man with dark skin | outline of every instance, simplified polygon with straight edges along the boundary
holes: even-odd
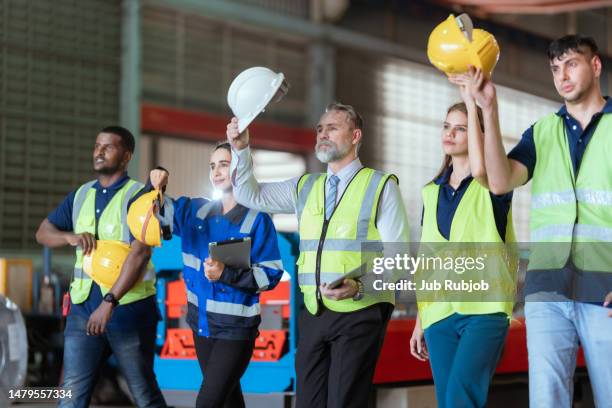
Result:
[[[154,272],[147,267],[151,254],[150,247],[132,238],[126,222],[127,208],[149,188],[129,178],[126,170],[134,150],[134,138],[128,130],[118,126],[111,126],[103,129],[97,136],[93,151],[93,167],[97,177],[68,195],[61,204],[42,221],[36,234],[37,242],[51,248],[69,245],[75,247],[78,256],[71,288],[71,307],[67,319],[65,334],[64,373],[63,388],[71,391],[71,395],[59,402],[59,407],[88,407],[100,368],[111,354],[115,356],[126,379],[136,405],[140,407],[166,407],[153,370],[156,324],[159,316],[155,299]],[[102,287],[83,273],[82,258],[96,250],[96,240],[122,241],[131,247],[117,279],[110,288]]]

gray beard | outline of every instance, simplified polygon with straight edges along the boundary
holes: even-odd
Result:
[[[315,154],[318,160],[325,164],[332,162],[342,159],[348,154],[350,150],[350,145],[345,151],[341,151],[334,143],[327,151],[325,151],[318,149],[315,150]]]

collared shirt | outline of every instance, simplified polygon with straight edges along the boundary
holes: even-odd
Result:
[[[337,186],[336,201],[337,205],[350,181],[355,175],[363,166],[359,159],[357,158],[349,164],[340,170],[338,173],[334,174],[328,166],[327,173],[327,181],[325,185],[326,191],[326,196],[329,196],[330,182],[329,184],[330,177],[334,175],[340,179]]]
[[[297,213],[297,185],[299,181],[299,176],[282,182],[258,183],[254,176],[251,152],[248,147],[240,151],[232,150],[232,159],[230,172],[236,200],[247,207],[270,213]],[[382,194],[376,224],[383,242],[409,242],[409,230],[407,216],[397,183],[391,182],[385,184]],[[341,170],[337,175],[340,179],[336,200],[339,200],[352,176],[363,166],[358,158]],[[326,183],[326,192],[329,191],[329,183]],[[331,171],[328,166],[328,176]]]
[[[448,240],[450,236],[450,232],[453,219],[459,204],[465,192],[473,179],[471,175],[466,176],[460,183],[456,190],[450,185],[450,177],[454,168],[450,166],[433,182],[440,186],[437,205],[437,222],[440,234]],[[497,195],[490,193],[494,216],[497,228],[501,238],[505,241],[508,216],[511,204],[513,192],[511,192],[501,195]]]
[[[97,224],[102,213],[117,192],[123,188],[130,178],[126,172],[119,179],[110,186],[104,188],[97,180],[92,187],[96,190],[95,201],[95,216]],[[73,204],[78,189],[69,193],[56,209],[54,209],[47,217],[50,222],[59,229],[63,231],[73,231],[72,216]],[[142,193],[143,195],[145,188],[139,192],[129,201],[128,206],[132,204]],[[130,242],[134,239],[130,234]]]
[[[547,270],[527,271],[524,291],[526,296],[540,292],[556,292],[570,299],[588,303],[599,304],[603,302],[593,302],[594,293],[599,293],[602,287],[608,286],[612,280],[609,274],[587,272],[578,270],[570,259],[564,267],[557,270]],[[606,102],[601,111],[594,114],[584,130],[578,121],[569,114],[565,104],[555,113],[564,120],[570,155],[575,175],[578,175],[585,150],[595,131],[600,120],[603,115],[612,114],[612,98],[605,97]],[[530,179],[532,178],[536,163],[536,150],[532,126],[525,131],[520,142],[512,150],[507,157],[516,160],[527,167]]]
[[[159,316],[155,295],[126,305],[121,305],[115,308],[108,326],[112,328],[123,328],[144,327],[157,324]],[[62,231],[73,231],[72,214],[76,189],[66,196],[59,206],[50,213],[47,218],[51,224]],[[96,189],[95,202],[95,215],[97,224],[101,215],[114,196],[131,178],[125,173],[112,186],[104,187],[97,181],[92,188]],[[70,313],[76,313],[87,319],[95,311],[102,301],[102,294],[99,286],[93,281],[89,296],[83,303],[71,305]],[[152,186],[149,183],[130,200],[128,206],[144,193],[151,190]],[[130,233],[130,241],[135,240]]]
[[[582,159],[587,146],[593,135],[599,121],[603,115],[612,113],[612,98],[605,97],[606,102],[602,110],[594,115],[585,129],[583,129],[578,121],[569,114],[564,104],[556,113],[558,116],[563,118],[567,137],[571,160],[573,165],[575,175],[578,175]],[[534,127],[533,125],[524,132],[520,141],[511,151],[508,155],[508,158],[518,161],[527,167],[529,176],[528,181],[532,178],[536,163],[536,149],[534,139]]]

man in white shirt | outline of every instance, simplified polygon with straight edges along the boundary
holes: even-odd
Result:
[[[374,291],[372,284],[374,276],[371,271],[357,279],[344,279],[340,285],[332,289],[329,284],[349,272],[362,267],[362,245],[380,248],[387,242],[407,243],[410,238],[406,213],[395,176],[366,168],[361,163],[357,155],[362,139],[363,122],[360,115],[349,105],[334,103],[328,106],[317,125],[315,154],[320,161],[329,165],[326,174],[308,174],[285,181],[270,183],[258,183],[254,176],[248,131],[239,134],[237,118],[233,118],[227,128],[228,139],[232,146],[232,179],[236,200],[247,207],[271,213],[297,213],[300,227],[300,256],[298,262],[298,277],[306,308],[301,312],[298,350],[296,358],[297,384],[297,407],[366,407],[376,364],[394,302],[394,292]]]

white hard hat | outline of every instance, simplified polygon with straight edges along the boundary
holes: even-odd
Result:
[[[239,126],[239,132],[243,132],[248,126],[266,107],[271,102],[273,98],[278,102],[287,92],[289,87],[282,73],[276,73],[269,69],[264,67],[253,67],[243,71],[233,80],[228,91],[227,100],[232,111],[238,120]]]

